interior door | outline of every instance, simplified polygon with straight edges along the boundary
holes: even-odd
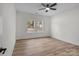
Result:
[[[5,49],[6,47],[6,50],[4,54],[1,52],[0,51],[0,55],[7,56],[11,56],[12,55],[15,43],[15,38],[16,40],[15,36],[16,28],[16,12],[14,4],[10,3],[1,3],[0,6],[0,18],[1,16],[0,21],[0,48]]]

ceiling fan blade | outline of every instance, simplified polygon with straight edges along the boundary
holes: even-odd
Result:
[[[43,3],[40,4],[43,5],[45,7],[47,6]]]
[[[49,4],[47,4],[47,7],[49,7]]]
[[[56,6],[58,4],[56,3],[55,3],[50,6],[51,7]]]
[[[38,10],[43,10],[47,8],[42,8]]]
[[[52,10],[56,10],[56,8],[49,8]]]

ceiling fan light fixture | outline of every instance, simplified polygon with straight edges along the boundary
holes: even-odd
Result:
[[[46,10],[50,10],[50,8],[46,8]]]
[[[52,8],[58,4],[56,3],[54,3],[50,5],[50,3],[46,4],[42,3],[41,5],[45,8],[38,9],[41,10],[45,10],[45,12],[48,12],[50,10],[56,10],[56,8]]]

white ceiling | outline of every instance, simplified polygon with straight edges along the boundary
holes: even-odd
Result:
[[[61,12],[69,10],[75,7],[78,7],[79,5],[78,3],[58,3],[57,6],[54,7],[58,9],[56,10],[48,10],[50,11],[46,13],[44,10],[39,11],[38,9],[42,8],[43,6],[42,7],[41,3],[18,3],[14,5],[16,5],[16,10],[19,11],[26,12],[34,14],[43,15],[50,16]]]

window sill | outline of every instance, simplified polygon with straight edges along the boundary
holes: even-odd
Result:
[[[44,33],[44,31],[27,31],[27,33]]]

